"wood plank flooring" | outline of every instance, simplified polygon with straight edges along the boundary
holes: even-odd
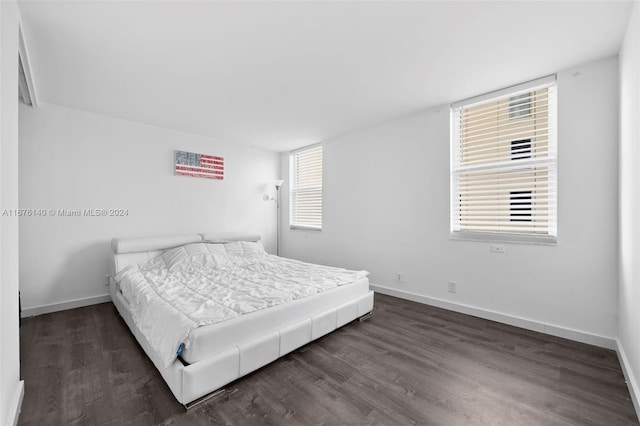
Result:
[[[376,294],[374,317],[361,323],[356,321],[227,386],[227,392],[186,412],[177,401],[110,303],[44,315],[24,320],[21,331],[21,368],[26,390],[20,425],[158,425],[277,424],[494,425],[637,425],[638,421],[615,352],[383,295]]]

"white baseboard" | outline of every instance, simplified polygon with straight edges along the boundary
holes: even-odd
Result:
[[[7,420],[7,424],[15,426],[18,422],[21,411],[22,404],[24,395],[24,381],[19,381],[14,393],[9,410],[9,414]]]
[[[107,302],[111,300],[110,294],[95,296],[51,304],[27,308],[22,309],[21,317],[24,318],[60,311],[81,307]]]
[[[622,344],[619,339],[616,339],[617,348],[616,348],[618,356],[626,382],[634,407],[635,408],[636,414],[640,416],[640,396],[638,393],[640,390],[630,367],[630,365]]]
[[[616,350],[617,346],[616,339],[588,333],[568,328],[510,315],[472,306],[425,296],[410,292],[395,289],[374,284],[370,284],[370,288],[376,292],[433,306],[490,320],[526,329],[597,346],[609,349]]]

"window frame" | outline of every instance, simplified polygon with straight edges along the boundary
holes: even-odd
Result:
[[[288,193],[289,207],[289,230],[316,231],[322,231],[324,224],[324,160],[324,143],[317,143],[315,144],[306,146],[290,151],[288,160],[289,164],[289,189]],[[321,182],[320,189],[322,193],[320,207],[320,225],[318,226],[303,225],[294,223],[294,206],[293,197],[297,190],[295,182],[298,180],[293,177],[292,159],[294,156],[309,150],[318,149],[316,148],[321,148],[322,165],[321,166]]]
[[[553,112],[549,110],[549,120],[554,124],[548,128],[549,138],[554,140],[553,162],[551,166],[553,170],[553,184],[558,185],[558,156],[557,117],[558,113],[557,104],[557,91],[556,74],[538,79],[452,103],[450,109],[450,227],[450,240],[498,242],[530,244],[557,245],[558,233],[557,227],[558,215],[557,190],[552,200],[555,206],[554,215],[552,219],[554,232],[550,234],[518,233],[513,232],[454,230],[454,225],[459,220],[454,207],[456,193],[455,182],[456,173],[461,173],[455,170],[455,158],[458,142],[460,138],[460,129],[456,127],[455,109],[491,101],[497,99],[507,99],[511,108],[511,99],[530,90],[530,93],[545,87],[552,87],[555,92],[555,106]],[[525,160],[522,156],[525,152],[515,154],[514,161]],[[512,117],[510,109],[509,114],[509,120],[517,120],[525,116]],[[509,143],[522,143],[526,136],[519,140],[513,140]],[[528,155],[531,160],[532,143]],[[533,199],[531,205],[533,213],[534,201]]]

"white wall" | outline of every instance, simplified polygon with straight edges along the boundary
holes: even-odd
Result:
[[[1,217],[0,232],[0,405],[0,424],[10,424],[15,421],[20,405],[23,386],[20,380],[19,363],[18,296],[18,219],[14,217]],[[0,6],[0,211],[6,209],[18,208],[18,80],[17,76],[18,62],[18,13],[15,1],[1,1]]]
[[[319,263],[369,270],[371,282],[396,292],[474,307],[500,314],[548,325],[543,331],[579,338],[582,333],[596,336],[588,341],[601,344],[604,339],[612,347],[617,325],[617,161],[618,91],[617,58],[611,58],[558,73],[559,119],[559,243],[553,246],[506,244],[506,254],[491,254],[488,243],[449,240],[449,109],[446,105],[326,141],[324,156],[324,226],[321,232],[288,230],[288,199],[283,200],[283,255]],[[447,281],[457,281],[457,294],[447,293]],[[284,177],[288,176],[288,164],[284,155],[281,162]],[[403,282],[396,282],[396,272],[403,272]],[[563,329],[561,334],[553,326]]]
[[[268,251],[275,252],[275,203],[262,201],[262,196],[272,188],[266,186],[279,176],[279,154],[240,145],[48,104],[36,108],[20,105],[20,208],[49,209],[128,209],[127,217],[23,217],[20,221],[20,273],[23,307],[27,312],[36,313],[52,309],[33,309],[38,307],[108,294],[108,289],[105,285],[111,237],[122,237],[195,233],[206,231],[244,230],[260,234]],[[221,181],[173,175],[174,149],[224,156],[225,160],[225,180]]]
[[[627,380],[632,388],[632,394],[638,410],[638,383],[640,371],[640,311],[639,307],[640,295],[640,113],[640,5],[635,3],[619,58],[620,76],[620,171],[619,175],[620,207],[619,306],[619,349],[626,365]]]

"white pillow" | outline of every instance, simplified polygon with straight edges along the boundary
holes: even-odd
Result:
[[[180,246],[175,248],[167,250],[160,255],[160,257],[164,262],[167,268],[172,271],[182,269],[190,263],[189,255],[185,247],[187,246]]]
[[[231,242],[224,245],[227,252],[231,255],[246,257],[250,257],[261,256],[267,254],[263,246],[260,242],[248,242],[242,241],[240,242]]]
[[[193,268],[202,269],[215,269],[229,262],[229,257],[224,248],[213,248],[214,244],[197,243],[193,243],[171,249],[166,251],[160,256],[164,262],[167,268],[171,271],[185,271]]]

